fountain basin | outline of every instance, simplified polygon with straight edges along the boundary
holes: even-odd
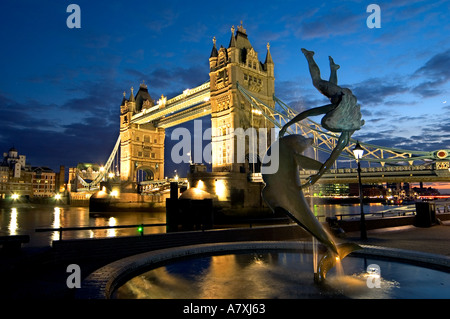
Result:
[[[194,245],[154,251],[124,258],[99,269],[86,278],[77,292],[77,298],[107,299],[112,298],[286,298],[450,298],[450,259],[443,256],[381,247],[363,246],[363,250],[351,254],[343,260],[343,267],[347,276],[337,276],[333,268],[329,273],[325,285],[318,285],[313,283],[312,246],[311,242],[246,242]],[[381,268],[382,289],[376,288],[376,279],[372,280],[375,286],[370,289],[367,285],[367,267],[373,263]],[[131,291],[139,291],[134,296]]]

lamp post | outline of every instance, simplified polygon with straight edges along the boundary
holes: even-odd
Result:
[[[360,202],[360,233],[361,231],[360,237],[363,241],[367,239],[367,234],[365,222],[365,217],[363,207],[363,192],[361,178],[361,171],[360,160],[363,156],[364,150],[360,145],[358,141],[353,150],[352,150],[357,163],[358,169],[357,167],[358,177],[359,190]]]

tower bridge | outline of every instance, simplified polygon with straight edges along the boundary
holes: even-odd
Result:
[[[239,128],[267,129],[267,141],[274,140],[275,129],[279,129],[298,113],[275,96],[274,64],[268,43],[264,62],[260,61],[258,53],[251,44],[245,29],[241,25],[236,29],[232,27],[230,41],[227,49],[222,46],[217,49],[215,37],[209,60],[209,81],[169,99],[163,95],[155,103],[149,95],[147,85],[141,83],[138,91],[135,95],[132,87],[128,99],[125,92],[120,108],[120,135],[103,171],[93,181],[86,181],[81,177],[83,185],[90,188],[109,178],[120,179],[122,192],[137,193],[139,185],[164,180],[164,151],[165,129],[205,116],[211,116],[212,136],[211,140],[212,158],[212,172],[194,172],[190,177],[191,186],[203,185],[204,190],[217,195],[220,200],[249,205],[259,205],[262,182],[259,165],[253,165],[252,158],[260,163],[261,158],[257,156],[253,157],[249,144],[245,146],[245,163],[239,163],[236,152],[237,148],[237,140],[234,131]],[[360,142],[366,154],[362,160],[371,166],[362,169],[363,182],[433,182],[450,180],[450,150],[440,150],[432,152],[388,148]],[[301,134],[313,138],[314,155],[318,160],[320,153],[330,153],[334,148],[338,139],[338,134],[324,130],[319,124],[307,119],[292,126],[287,133]],[[356,183],[357,175],[356,169],[346,168],[332,168],[318,182],[323,183]],[[339,158],[346,161],[354,160],[352,149],[357,143],[353,138]],[[315,172],[302,170],[301,178],[306,178]],[[256,143],[261,137],[257,136]]]

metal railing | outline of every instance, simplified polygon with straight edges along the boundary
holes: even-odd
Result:
[[[71,227],[48,228],[39,228],[35,229],[35,232],[59,232],[59,240],[62,241],[62,235],[64,231],[71,231],[94,230],[106,229],[129,228],[136,228],[142,237],[144,234],[145,227],[152,227],[167,226],[167,223],[157,223],[155,224],[147,224],[125,225],[103,226],[93,226]]]
[[[366,218],[367,217],[374,217],[381,216],[381,218],[387,217],[402,216],[411,215],[415,215],[415,210],[410,210],[412,211],[389,211],[370,213],[365,213]],[[360,217],[360,213],[355,213],[351,214],[336,214],[335,217],[339,220],[343,220],[343,217]],[[324,217],[326,216],[322,216],[320,217]]]
[[[129,228],[136,228],[141,237],[144,235],[145,227],[154,227],[167,226],[167,223],[156,223],[152,224],[119,225],[109,226],[92,226],[70,227],[48,228],[39,228],[35,229],[35,232],[59,232],[59,240],[63,240],[63,231],[74,231],[110,229]],[[229,224],[243,225],[248,224],[250,228],[257,225],[278,224],[285,224],[295,223],[287,217],[281,217],[279,218],[257,219],[247,219],[235,220]],[[416,211],[415,208],[408,210],[391,210],[379,212],[367,213],[364,215],[367,217],[379,217],[383,218],[388,217],[415,215]],[[327,217],[334,217],[338,220],[352,219],[353,217],[357,218],[361,217],[359,213],[348,213],[346,214],[335,214],[334,216],[316,215],[314,216],[320,221],[326,221]],[[449,205],[446,203],[439,203],[440,207],[436,206],[436,214],[445,213],[449,213]]]

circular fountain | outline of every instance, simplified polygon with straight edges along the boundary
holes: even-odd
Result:
[[[78,298],[117,298],[121,299],[182,298],[225,298],[229,299],[242,298],[372,298],[450,298],[450,260],[442,256],[387,248],[363,246],[362,250],[352,253],[328,273],[327,278],[320,285],[314,282],[312,246],[310,242],[238,242],[236,243],[206,244],[166,249],[141,254],[121,259],[102,268],[88,276],[77,293]]]

